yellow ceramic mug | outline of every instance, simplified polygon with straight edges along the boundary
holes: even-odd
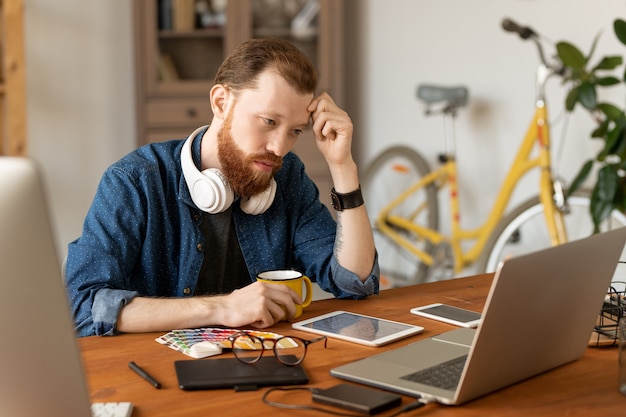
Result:
[[[296,270],[271,270],[262,272],[257,275],[257,280],[263,282],[273,284],[286,285],[297,293],[303,300],[302,304],[296,306],[296,313],[294,317],[295,318],[301,317],[303,308],[307,307],[311,303],[312,293],[312,286],[309,278]],[[306,288],[306,295],[303,297],[303,283]]]

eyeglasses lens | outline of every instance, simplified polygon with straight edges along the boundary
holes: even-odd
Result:
[[[259,360],[263,353],[263,344],[262,340],[251,335],[247,334],[240,334],[232,341],[232,350],[235,355],[240,361],[248,363],[253,363]]]
[[[274,349],[275,354],[280,362],[286,365],[296,365],[303,361],[306,351],[306,347],[302,340],[296,338],[286,337],[282,337],[277,340]]]

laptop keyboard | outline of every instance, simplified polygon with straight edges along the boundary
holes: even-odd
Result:
[[[468,355],[465,355],[420,371],[401,377],[401,379],[407,380],[443,389],[450,390],[455,389],[459,382]]]
[[[131,417],[133,407],[132,403],[128,402],[96,402],[91,404],[91,409],[92,417]]]

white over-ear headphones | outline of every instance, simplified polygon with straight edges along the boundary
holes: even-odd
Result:
[[[213,214],[223,212],[231,205],[234,199],[234,193],[224,174],[219,169],[213,168],[199,171],[193,161],[191,144],[199,132],[208,126],[202,126],[194,131],[186,140],[181,151],[181,166],[192,200],[200,210]],[[264,212],[272,205],[276,192],[276,181],[272,179],[270,186],[263,192],[251,197],[240,198],[240,207],[245,213],[257,215]]]

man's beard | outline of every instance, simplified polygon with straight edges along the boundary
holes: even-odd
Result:
[[[218,158],[222,167],[222,171],[235,193],[240,196],[249,197],[260,193],[266,190],[269,186],[271,181],[276,173],[282,167],[282,158],[271,153],[248,155],[247,157],[242,150],[238,147],[233,138],[231,130],[234,107],[228,113],[221,129],[217,134],[218,140]],[[275,165],[271,173],[268,173],[255,169],[253,165],[255,160],[272,161]]]

